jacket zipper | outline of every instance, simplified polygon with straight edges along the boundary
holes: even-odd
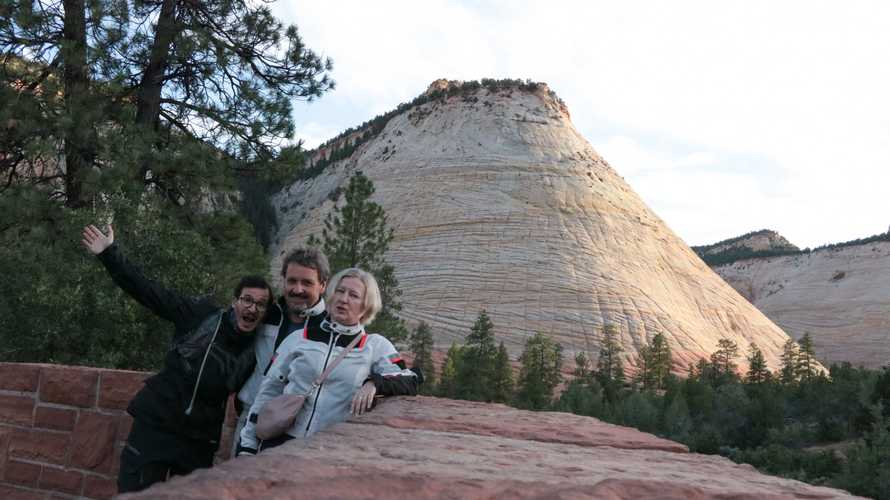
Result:
[[[207,359],[214,343],[220,328],[222,318],[225,313],[223,310],[220,314],[215,330],[210,343],[208,346],[202,361],[196,381],[192,396],[188,407],[185,411],[185,415],[190,416],[193,410],[193,406],[197,393]]]
[[[316,391],[315,398],[313,399],[312,410],[305,429],[305,433],[308,433],[310,427],[313,420],[317,405],[324,383],[323,381],[319,386]],[[332,337],[334,341],[330,343],[328,352],[326,357],[325,362],[322,368],[322,374],[327,367],[332,351],[338,340],[341,334],[337,334],[336,337]]]

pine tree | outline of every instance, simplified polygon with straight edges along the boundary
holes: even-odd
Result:
[[[175,204],[195,201],[205,187],[230,178],[235,171],[259,171],[276,157],[281,143],[294,135],[291,100],[316,98],[334,86],[327,74],[332,64],[305,47],[295,26],[284,26],[266,5],[245,0],[188,2],[169,0],[146,2],[101,0],[52,0],[44,2],[5,2],[3,7],[0,40],[4,56],[0,61],[0,108],[11,112],[15,130],[0,137],[0,151],[4,152],[0,175],[6,180],[47,183],[56,189],[52,195],[72,208],[84,208],[101,192],[120,187],[121,180],[136,181],[138,191],[160,193]]]
[[[885,411],[880,403],[868,408],[873,423],[871,429],[863,435],[863,439],[857,441],[844,452],[847,457],[840,472],[831,482],[832,486],[843,488],[857,494],[879,499],[890,498],[890,435],[890,424],[884,415]]]
[[[779,376],[781,383],[787,385],[797,382],[798,378],[798,345],[793,339],[789,338],[783,346]]]
[[[763,353],[756,344],[752,343],[749,347],[749,352],[747,358],[749,368],[746,377],[746,382],[750,384],[759,384],[771,381],[772,376],[767,366]]]
[[[651,344],[643,346],[640,351],[641,366],[640,375],[640,381],[644,389],[654,390],[659,389],[663,389],[671,370],[672,365],[671,350],[663,334],[659,332],[653,338]]]
[[[618,329],[616,325],[608,324],[603,327],[603,338],[598,357],[597,367],[594,376],[597,381],[604,391],[607,397],[610,402],[615,402],[617,398],[618,392],[624,384],[625,378],[623,366],[620,356],[623,349],[618,340]]]
[[[456,365],[457,398],[478,401],[493,401],[494,397],[493,381],[495,377],[495,367],[497,352],[493,331],[493,325],[484,308],[479,314],[470,334],[466,337],[466,341],[461,351],[460,362]]]
[[[715,376],[722,380],[735,377],[737,367],[734,360],[738,357],[738,345],[730,339],[726,338],[722,338],[718,340],[718,349],[711,356],[711,364],[714,370]]]
[[[796,379],[800,381],[808,381],[815,376],[818,372],[814,346],[809,331],[805,333],[798,343],[797,361],[795,371]]]
[[[575,356],[575,368],[573,371],[573,378],[586,381],[590,378],[592,372],[591,371],[590,361],[585,352],[579,351]]]
[[[562,380],[562,346],[543,334],[537,333],[526,341],[525,347],[520,359],[521,365],[516,400],[518,407],[530,409],[542,409],[550,406],[553,396],[553,391]]]
[[[458,367],[461,363],[462,352],[462,348],[453,342],[444,359],[439,383],[436,389],[437,396],[451,398],[457,398],[458,394],[457,373]]]
[[[418,368],[422,371],[424,378],[424,382],[419,389],[420,394],[428,395],[436,393],[435,382],[435,367],[432,356],[433,345],[434,345],[432,333],[427,323],[421,321],[412,333],[409,348],[414,355],[413,367]]]
[[[368,329],[383,334],[393,342],[399,342],[407,339],[408,333],[403,320],[397,316],[402,307],[399,298],[401,294],[393,268],[385,259],[385,254],[393,237],[393,229],[389,227],[384,209],[378,204],[370,200],[375,191],[373,182],[360,171],[351,177],[343,194],[346,203],[337,206],[327,214],[321,240],[313,236],[308,239],[309,245],[321,245],[330,262],[333,272],[352,267],[359,267],[373,273],[380,288],[383,308]]]
[[[513,379],[513,371],[509,359],[508,353],[502,341],[499,345],[495,360],[494,367],[493,394],[492,401],[500,403],[508,403],[513,400],[513,390],[514,386]]]

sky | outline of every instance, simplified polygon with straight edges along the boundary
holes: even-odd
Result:
[[[436,0],[392,1],[280,0],[271,6],[278,18],[297,25],[306,46],[333,60],[337,88],[312,103],[295,103],[297,135],[309,148],[423,93],[434,79],[517,78],[545,82],[567,103],[574,126],[687,245],[709,244],[759,229],[773,229],[801,248],[851,240],[889,231],[890,216],[890,2],[850,1],[621,1],[458,1]]]

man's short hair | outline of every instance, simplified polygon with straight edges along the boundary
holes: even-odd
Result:
[[[267,289],[269,296],[270,303],[274,295],[272,290],[266,279],[258,275],[249,275],[241,278],[234,290],[234,298],[239,298],[244,288],[262,288]]]
[[[324,254],[316,248],[306,247],[301,247],[290,252],[283,261],[281,271],[281,276],[285,277],[289,265],[294,264],[313,269],[317,272],[319,281],[325,283],[330,279],[330,268],[328,260]]]

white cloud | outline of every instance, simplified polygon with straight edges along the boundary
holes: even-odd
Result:
[[[577,127],[649,203],[687,242],[704,243],[762,227],[774,228],[802,247],[850,239],[885,231],[889,222],[890,200],[881,187],[890,185],[890,68],[884,61],[890,49],[890,4],[883,2],[750,1],[734,3],[706,1],[640,2],[587,2],[499,1],[482,3],[437,1],[335,2],[278,2],[276,12],[298,23],[307,45],[334,58],[338,91],[307,107],[297,106],[300,129],[313,121],[338,130],[358,124],[420,94],[434,78],[475,79],[486,77],[530,78],[547,82],[567,103]],[[707,191],[727,182],[736,194]]]

